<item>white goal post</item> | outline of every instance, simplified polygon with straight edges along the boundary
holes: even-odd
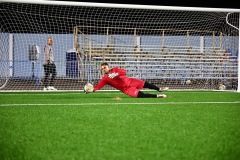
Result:
[[[223,90],[240,92],[240,58],[239,54],[240,46],[239,30],[240,26],[240,9],[216,8],[183,7],[143,5],[79,2],[32,0],[0,0],[0,16],[1,20],[0,29],[0,91],[43,91],[45,75],[43,65],[44,46],[46,45],[48,37],[54,37],[53,51],[57,74],[53,85],[59,90],[82,90],[87,82],[95,84],[99,81],[102,75],[100,68],[101,62],[108,62],[111,67],[122,67],[127,70],[128,76],[143,79],[162,87],[166,86],[174,90]],[[32,48],[38,47],[38,57]],[[112,90],[111,86],[104,86],[104,90]]]

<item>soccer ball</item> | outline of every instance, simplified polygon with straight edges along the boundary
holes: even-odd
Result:
[[[226,88],[226,86],[222,84],[219,85],[219,90],[225,90]]]
[[[87,83],[84,87],[85,92],[90,93],[88,92],[93,92],[94,88],[92,84],[91,83]]]
[[[187,85],[191,84],[191,80],[187,80],[186,83]]]

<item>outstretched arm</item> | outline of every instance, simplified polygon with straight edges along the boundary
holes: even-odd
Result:
[[[101,89],[103,87],[107,84],[105,79],[103,79],[105,78],[101,79],[99,83],[95,86],[94,87],[94,92]]]

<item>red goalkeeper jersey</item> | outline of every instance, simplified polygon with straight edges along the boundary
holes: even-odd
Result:
[[[111,69],[109,74],[105,74],[100,81],[94,88],[94,91],[96,91],[100,89],[106,85],[108,84],[109,85],[123,92],[127,89],[130,84],[131,80],[131,78],[127,77],[126,74],[126,70],[119,68],[116,67]],[[118,75],[112,78],[108,77],[112,74],[118,74]]]

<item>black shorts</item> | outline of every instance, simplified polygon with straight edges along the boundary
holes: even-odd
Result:
[[[44,69],[45,73],[51,73],[56,75],[56,65],[54,64],[44,64],[43,67],[44,65]]]

